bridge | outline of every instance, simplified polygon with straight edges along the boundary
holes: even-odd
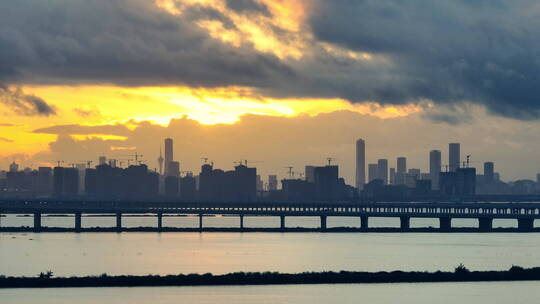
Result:
[[[118,202],[78,200],[74,201],[53,199],[41,200],[18,200],[0,201],[0,214],[33,214],[33,230],[37,232],[42,231],[41,218],[44,214],[74,215],[74,231],[82,231],[82,214],[114,214],[116,218],[116,230],[122,231],[122,215],[155,215],[157,220],[156,227],[159,231],[165,228],[162,220],[164,215],[197,215],[199,219],[199,230],[203,230],[203,216],[208,215],[227,215],[239,217],[239,228],[244,230],[244,216],[275,216],[280,218],[280,230],[285,231],[285,223],[286,217],[298,216],[319,217],[321,231],[327,230],[327,217],[359,217],[359,231],[369,231],[369,217],[379,217],[400,218],[400,231],[410,231],[410,218],[434,218],[439,220],[439,231],[452,231],[452,219],[463,218],[478,219],[478,231],[492,231],[494,219],[515,219],[518,224],[518,231],[537,231],[534,227],[534,219],[540,219],[540,203],[477,203],[409,202],[350,203],[346,202],[338,203],[280,203],[276,202],[232,203],[200,202],[149,202],[127,201]]]

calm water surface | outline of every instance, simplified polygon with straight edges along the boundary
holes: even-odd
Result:
[[[540,234],[499,233],[495,234],[477,233],[448,234],[428,233],[227,233],[194,232],[176,233],[130,232],[119,233],[0,233],[0,274],[33,276],[42,271],[51,270],[58,275],[132,274],[223,273],[238,271],[277,271],[284,272],[358,270],[376,271],[383,270],[452,270],[459,262],[474,270],[507,269],[514,264],[526,267],[540,266]]]
[[[416,304],[428,304],[435,303],[442,304],[467,303],[484,304],[505,303],[520,304],[537,303],[540,296],[540,282],[491,282],[489,283],[434,283],[412,284],[372,284],[364,285],[356,284],[334,285],[245,286],[209,287],[163,287],[141,288],[98,288],[48,289],[18,289],[0,290],[0,298],[2,303],[9,304],[25,304],[29,303],[52,304],[70,304],[74,303],[83,304],[115,304],[122,303],[136,304],[193,303],[197,304],[216,303],[232,304],[243,303],[262,303],[275,304],[283,303],[304,304],[327,303],[368,303],[372,304],[385,303]]]
[[[459,262],[474,270],[507,269],[514,264],[526,267],[540,266],[540,234],[496,233],[454,233],[450,234],[428,233],[213,233],[180,233],[130,232],[123,233],[0,233],[0,274],[18,276],[34,276],[43,271],[52,270],[57,276],[113,274],[128,274],[225,273],[237,271],[269,271],[292,272],[338,270],[452,270]],[[15,289],[0,290],[0,303],[84,303],[197,303],[406,303],[536,303],[540,295],[540,282],[490,282],[486,283],[440,283],[406,284],[261,286],[117,288]],[[238,217],[204,217],[205,227],[238,227]],[[245,217],[246,227],[279,227],[279,218],[266,217]],[[176,227],[198,227],[198,217],[164,217],[164,225]],[[155,217],[124,217],[123,224],[127,227],[153,226],[157,223]],[[287,217],[287,227],[319,227],[318,218]],[[84,227],[115,226],[114,217],[83,217]],[[43,225],[54,227],[73,227],[73,217],[43,217]],[[32,226],[32,217],[1,217],[1,226]],[[355,227],[359,225],[358,218],[328,218],[328,226]],[[400,222],[396,219],[372,218],[369,225],[375,227],[398,227]],[[412,219],[412,227],[438,227],[438,221],[427,219]],[[455,220],[452,225],[462,227],[476,227],[476,220]],[[515,221],[494,221],[494,227],[516,227]]]

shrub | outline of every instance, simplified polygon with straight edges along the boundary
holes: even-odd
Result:
[[[470,270],[467,268],[461,263],[454,269],[456,270],[454,270],[456,274],[465,274],[470,273]]]

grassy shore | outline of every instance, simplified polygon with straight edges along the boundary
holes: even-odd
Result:
[[[249,273],[241,272],[218,275],[206,274],[169,275],[163,276],[155,275],[133,276],[113,276],[105,274],[98,276],[74,277],[54,277],[52,272],[42,273],[35,277],[12,277],[0,276],[0,288],[42,288],[75,287],[120,287],[155,286],[202,286],[225,285],[257,285],[290,284],[330,284],[353,283],[389,283],[452,282],[481,281],[513,281],[540,280],[540,267],[526,269],[518,266],[514,266],[508,270],[502,271],[470,271],[461,264],[452,272],[419,272],[415,271],[407,272],[403,271],[381,272],[352,272],[348,271],[334,272],[308,272],[292,274],[272,272],[255,272]]]

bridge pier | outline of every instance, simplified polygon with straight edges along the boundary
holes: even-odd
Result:
[[[280,228],[283,232],[284,231],[286,227],[285,224],[285,217],[286,216],[282,215],[280,217]]]
[[[121,231],[122,227],[122,213],[116,213],[116,229],[119,233]]]
[[[449,217],[440,217],[439,220],[439,229],[442,231],[450,231],[451,229],[451,220],[453,220]]]
[[[325,230],[327,229],[327,216],[323,215],[324,216],[320,216],[320,222],[321,220],[320,229],[324,231]]]
[[[240,229],[243,230],[244,228],[244,215],[240,215]]]
[[[35,232],[40,232],[42,228],[41,223],[41,213],[39,212],[35,212],[33,216],[34,222],[34,227],[33,227]]]
[[[410,228],[410,217],[400,217],[400,228],[402,231],[405,230],[409,230]]]
[[[369,227],[368,223],[369,219],[368,216],[360,216],[360,226],[362,230],[368,230],[368,225]]]
[[[157,222],[158,230],[161,231],[163,227],[163,214],[161,213],[157,213]]]
[[[76,212],[75,215],[75,230],[76,232],[80,232],[82,227],[82,213],[80,212]]]
[[[203,214],[199,214],[199,230],[202,231],[203,229]]]
[[[479,230],[482,231],[491,231],[493,227],[492,226],[493,218],[478,218],[479,226]]]
[[[532,231],[534,227],[534,219],[522,218],[520,219],[518,219],[518,230],[523,231]]]

